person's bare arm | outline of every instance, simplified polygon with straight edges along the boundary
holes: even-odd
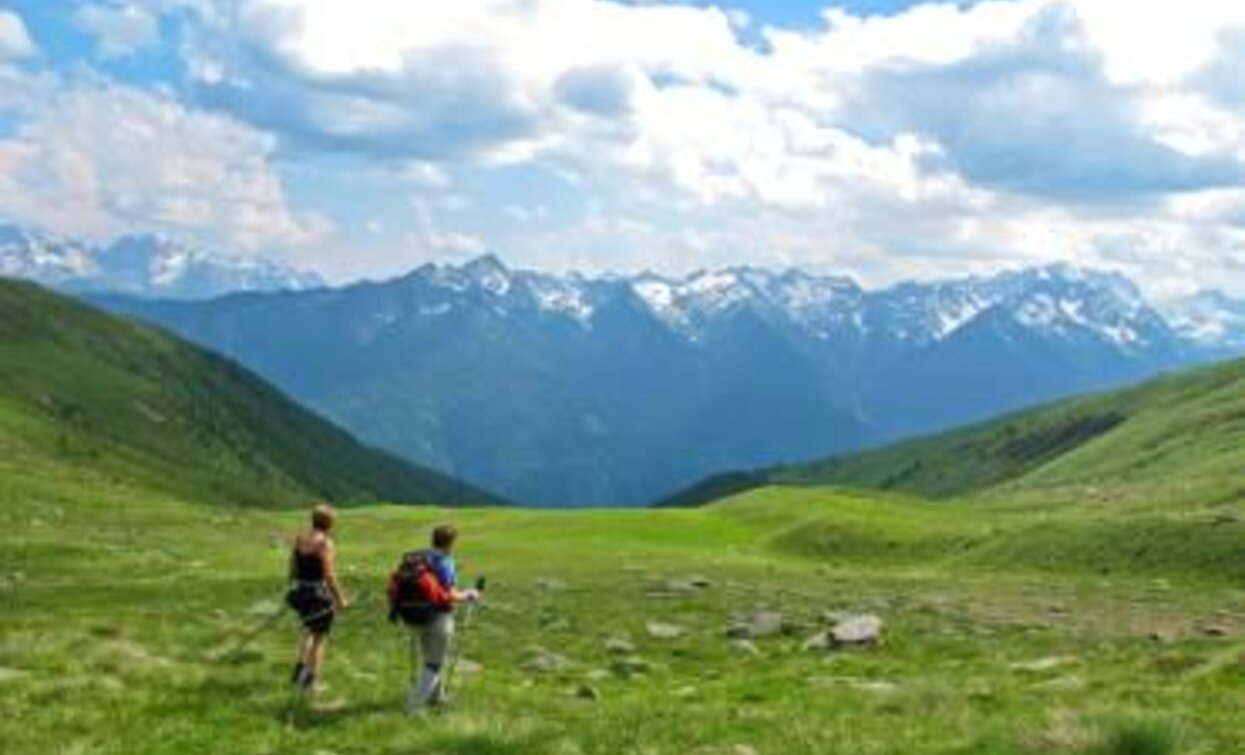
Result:
[[[325,581],[335,604],[338,609],[344,609],[349,606],[349,602],[344,593],[338,580],[335,562],[335,549],[331,540],[325,540],[322,549],[322,556],[324,567]]]
[[[453,602],[457,603],[462,602],[474,602],[479,600],[481,596],[479,590],[472,588],[464,590],[453,588],[450,591]]]

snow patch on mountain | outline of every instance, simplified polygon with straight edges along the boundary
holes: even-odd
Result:
[[[588,326],[596,308],[589,293],[577,275],[563,279],[550,276],[528,274],[523,279],[523,283],[527,287],[540,311],[556,315],[562,315],[573,319],[582,326]]]
[[[94,291],[153,297],[197,299],[238,291],[296,290],[322,286],[324,282],[316,275],[257,258],[230,257],[207,253],[158,234],[125,235],[104,246],[46,232],[0,224],[0,275],[30,279],[45,285],[73,292]]]
[[[1202,291],[1192,295],[1160,302],[1158,307],[1176,330],[1185,338],[1204,347],[1234,353],[1245,351],[1245,299],[1234,298],[1217,291]]]
[[[495,257],[487,256],[459,266],[428,265],[413,274],[424,284],[439,292],[437,301],[483,295],[500,316],[519,316],[526,308],[568,319],[589,330],[606,296],[621,289],[629,291],[651,316],[679,337],[696,343],[746,312],[778,328],[818,341],[849,345],[871,339],[894,343],[900,349],[927,346],[950,338],[992,312],[1006,313],[1021,327],[1049,339],[1095,339],[1128,354],[1154,347],[1166,347],[1179,338],[1163,317],[1150,306],[1136,286],[1124,276],[1062,264],[978,277],[922,283],[906,283],[869,292],[847,277],[816,275],[797,270],[773,271],[749,267],[694,272],[680,278],[646,272],[633,277],[609,276],[598,278],[509,270]],[[1245,308],[1243,304],[1236,321],[1223,314],[1223,306],[1215,310],[1219,319],[1198,321],[1203,340],[1222,341],[1230,329],[1245,339]],[[426,315],[441,315],[440,306]]]

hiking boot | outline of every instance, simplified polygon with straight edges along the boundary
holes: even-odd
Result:
[[[439,672],[425,667],[422,671],[417,681],[412,684],[409,689],[406,702],[406,712],[408,716],[414,716],[420,714],[432,701],[440,686]]]
[[[295,684],[299,691],[305,693],[318,691],[316,675],[307,668],[303,668],[302,671]]]
[[[291,675],[290,683],[301,687],[303,675],[306,669],[305,665],[301,660],[294,665]]]

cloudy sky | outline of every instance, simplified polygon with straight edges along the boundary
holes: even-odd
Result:
[[[800,1],[630,2],[607,0],[0,0],[0,219],[102,240],[129,231],[160,231],[212,249],[279,258],[341,280],[392,275],[429,260],[460,260],[491,250],[515,266],[625,272],[646,268],[674,272],[730,264],[791,265],[852,275],[867,283],[957,275],[1059,260],[1123,270],[1157,293],[1210,285],[1245,294],[1245,3],[1216,0],[1017,0],[921,4],[895,0],[851,0],[832,6]]]

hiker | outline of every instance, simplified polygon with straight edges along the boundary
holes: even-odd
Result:
[[[454,632],[454,606],[462,601],[476,603],[481,597],[478,589],[458,590],[456,567],[452,554],[458,537],[457,529],[449,525],[441,525],[432,530],[431,549],[407,553],[390,579],[388,592],[390,600],[390,621],[402,620],[410,629],[411,655],[413,662],[417,652],[422,662],[419,675],[416,679],[412,662],[412,678],[405,707],[408,715],[418,714],[427,706],[438,706],[445,703],[443,672],[449,655]]]
[[[303,629],[298,646],[297,660],[290,681],[301,691],[315,691],[320,678],[327,638],[333,624],[335,613],[348,607],[349,603],[337,578],[334,543],[330,535],[335,521],[335,511],[326,503],[317,503],[311,511],[311,529],[299,534],[294,541],[289,564],[290,589],[287,595],[287,603],[298,613]]]

